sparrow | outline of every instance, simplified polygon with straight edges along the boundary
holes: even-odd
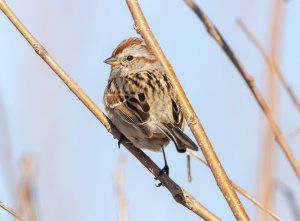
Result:
[[[113,124],[135,147],[148,149],[154,151],[162,151],[165,165],[158,175],[154,178],[156,179],[165,172],[169,176],[169,169],[166,158],[164,148],[172,141],[175,145],[177,151],[181,153],[185,152],[187,148],[197,151],[199,147],[183,132],[184,126],[184,119],[181,107],[178,102],[176,91],[170,82],[161,63],[144,43],[144,41],[138,38],[130,38],[122,41],[115,49],[110,57],[104,61],[111,66],[111,70],[110,74],[103,98],[106,111]]]

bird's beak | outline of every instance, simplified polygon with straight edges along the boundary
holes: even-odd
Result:
[[[113,56],[110,57],[104,61],[106,63],[112,66],[115,66],[119,64],[119,61]]]

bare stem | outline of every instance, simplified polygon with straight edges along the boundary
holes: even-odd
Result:
[[[247,192],[241,187],[237,184],[235,182],[231,181],[232,185],[233,185],[234,189],[247,198],[252,202],[258,207],[266,213],[268,214],[276,220],[279,221],[283,221],[283,219],[281,218],[271,210],[262,205],[262,203],[261,203],[257,200],[251,195]],[[189,151],[189,155],[190,155],[194,157],[199,160],[208,167],[208,165],[206,161],[197,154],[195,152]]]
[[[33,191],[34,191],[32,183],[33,171],[33,167],[31,159],[25,156],[22,162],[23,176],[19,189],[19,201],[20,211],[25,212],[27,216],[29,221],[36,221],[36,214],[34,210],[34,195]]]
[[[16,211],[15,211],[11,208],[9,207],[4,203],[0,201],[0,207],[7,211],[8,212],[12,215],[18,220],[21,221],[25,221],[25,219],[19,215],[18,215]]]
[[[198,6],[191,0],[184,0],[188,5],[197,15],[205,26],[208,32],[222,48],[239,72],[247,84],[252,93],[260,106],[266,117],[274,134],[275,138],[277,142],[280,146],[298,177],[300,180],[300,169],[298,164],[285,138],[282,134],[274,119],[270,109],[262,96],[258,90],[256,86],[253,78],[247,72],[237,58],[229,46],[214,25],[210,20]]]
[[[127,202],[123,189],[123,179],[124,175],[123,174],[125,161],[126,159],[122,154],[119,158],[117,168],[115,172],[115,188],[118,204],[119,221],[128,221]]]
[[[300,103],[298,98],[291,87],[286,80],[277,63],[269,57],[262,46],[259,42],[246,26],[240,18],[239,19],[238,17],[237,22],[239,26],[253,44],[258,50],[261,54],[268,66],[272,73],[276,74],[283,86],[290,98],[294,105],[300,114]]]
[[[207,161],[219,187],[228,203],[236,219],[242,221],[249,220],[248,216],[241,203],[228,178],[226,173],[221,164],[198,118],[190,103],[177,78],[171,66],[157,42],[149,27],[140,7],[137,0],[126,0],[128,6],[130,10],[135,23],[134,26],[136,30],[143,38],[148,46],[153,52],[160,61],[165,69],[166,73],[172,84],[174,88],[177,93],[179,102],[183,111],[185,118],[199,145]]]
[[[267,26],[269,30],[268,37],[268,53],[265,53],[261,45],[259,51],[263,52],[263,55],[267,62],[266,63],[265,88],[265,98],[271,108],[275,121],[278,117],[278,87],[276,79],[275,63],[280,59],[280,45],[281,47],[285,9],[283,0],[273,0],[270,11],[270,21]],[[260,158],[260,166],[258,169],[258,182],[257,187],[258,193],[257,197],[266,207],[271,208],[275,205],[274,182],[274,177],[276,173],[276,168],[278,151],[275,147],[275,143],[273,134],[271,128],[262,121],[262,137],[261,150],[258,154]],[[260,211],[258,211],[256,219],[259,221],[269,220],[266,214]],[[249,31],[248,34],[252,34]]]
[[[20,21],[8,6],[4,0],[0,0],[0,8],[8,18],[30,44],[38,55],[42,58],[57,75],[81,101],[93,114],[104,126],[114,137],[120,137],[121,133],[112,125],[110,121],[100,109],[96,105],[84,92],[68,75],[58,64],[47,52],[44,48],[27,29]],[[214,221],[221,220],[208,210],[197,201],[194,197],[179,186],[171,179],[166,175],[164,174],[159,177],[160,182],[168,189],[176,201],[191,210],[196,214],[201,217],[205,220]],[[144,152],[130,144],[130,143],[127,139],[123,139],[122,144],[156,177],[159,173],[160,169]]]

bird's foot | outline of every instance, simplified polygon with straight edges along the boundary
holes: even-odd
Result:
[[[160,170],[158,175],[153,179],[158,180],[159,177],[164,173],[167,175],[169,175],[169,169],[168,165],[166,165],[163,167],[164,168]],[[155,186],[158,187],[159,187],[163,185],[164,184],[160,183]]]

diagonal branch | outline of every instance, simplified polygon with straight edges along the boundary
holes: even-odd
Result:
[[[16,211],[15,211],[11,208],[9,207],[4,203],[0,201],[0,207],[7,211],[8,212],[12,215],[18,220],[21,221],[25,221],[25,219],[19,215],[18,215]]]
[[[262,205],[262,204],[251,195],[247,192],[241,187],[237,184],[232,181],[231,182],[235,190],[239,192],[239,193],[243,195],[255,204],[255,205],[268,214],[276,220],[279,221],[283,221],[283,219],[281,218],[271,210]],[[197,154],[195,152],[191,151],[188,150],[187,152],[189,156],[193,156],[194,157],[200,161],[208,167],[208,165],[206,161]]]
[[[112,125],[110,121],[100,109],[96,105],[72,79],[68,75],[58,64],[47,52],[43,47],[34,37],[20,21],[8,6],[4,0],[0,0],[0,8],[8,18],[24,37],[29,43],[35,51],[63,81],[69,88],[80,100],[93,114],[104,126],[114,137],[120,137],[121,133]],[[209,211],[203,206],[190,194],[178,185],[171,179],[166,175],[164,174],[159,177],[160,182],[168,189],[176,201],[186,207],[205,220],[212,221],[219,221],[220,219]],[[135,148],[127,139],[123,139],[122,144],[156,177],[159,173],[160,169],[144,152],[139,149]]]
[[[296,159],[291,150],[285,138],[276,123],[274,119],[271,111],[266,102],[262,96],[259,92],[256,86],[253,78],[247,72],[237,58],[218,30],[210,20],[198,6],[191,0],[185,0],[185,1],[197,15],[205,26],[208,32],[216,41],[221,47],[227,55],[242,76],[260,106],[266,117],[274,134],[275,138],[277,142],[280,146],[286,156],[294,171],[297,175],[300,180],[300,169]]]
[[[288,83],[284,77],[284,76],[277,63],[269,57],[265,51],[262,46],[255,37],[246,26],[241,19],[239,19],[238,17],[237,22],[239,26],[253,44],[258,50],[261,54],[268,66],[271,71],[276,74],[283,86],[290,98],[293,103],[297,109],[300,114],[300,103],[298,98],[291,87]]]
[[[137,32],[142,36],[146,43],[160,61],[165,69],[166,73],[178,95],[178,99],[188,124],[192,131],[207,161],[219,187],[237,220],[242,221],[249,220],[248,216],[241,203],[228,178],[226,173],[221,164],[200,122],[188,99],[179,82],[171,66],[157,42],[149,27],[145,18],[142,12],[137,0],[125,0],[130,10],[135,23],[134,26]]]

